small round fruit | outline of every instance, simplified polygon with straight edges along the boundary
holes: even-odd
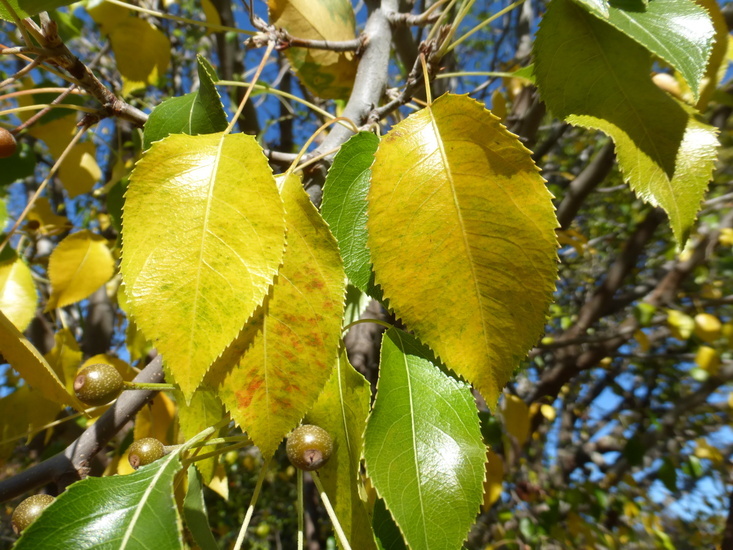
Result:
[[[142,438],[132,443],[129,449],[128,457],[130,465],[135,469],[151,463],[160,458],[165,454],[164,446],[160,441],[155,438]]]
[[[107,364],[101,363],[87,366],[79,372],[74,381],[74,388],[76,396],[84,403],[93,406],[105,405],[119,396],[124,387],[124,382],[122,376],[114,366]]]
[[[17,149],[17,143],[13,134],[4,128],[0,128],[0,158],[6,158],[10,157],[14,155]]]
[[[333,441],[330,435],[326,431],[319,427],[314,425],[303,425],[296,429],[288,436],[286,446],[286,452],[291,463],[296,467],[302,470],[309,471],[317,470],[329,460],[333,450]]]
[[[38,494],[27,498],[18,505],[13,512],[11,520],[13,528],[16,534],[20,534],[25,529],[40,516],[43,511],[55,500],[53,496],[45,494]]]

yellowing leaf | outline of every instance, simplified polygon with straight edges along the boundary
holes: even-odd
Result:
[[[208,487],[218,494],[226,501],[228,500],[229,492],[229,487],[227,475],[224,465],[220,463],[217,467],[213,477],[210,481],[204,483]]]
[[[60,409],[59,404],[48,400],[39,392],[26,385],[23,385],[10,394],[0,398],[0,466],[4,463],[15,447],[31,436],[42,426],[54,420]]]
[[[649,351],[651,344],[648,336],[645,332],[641,330],[634,331],[634,338],[637,342],[639,344],[639,348],[642,353],[645,353]]]
[[[143,88],[150,84],[156,84],[166,71],[170,62],[170,55],[171,45],[166,35],[148,22],[138,18],[131,17],[116,25],[110,34],[110,41],[117,63],[117,67],[123,79],[123,87],[122,94],[125,96],[136,90]]]
[[[33,207],[27,216],[27,220],[29,223],[33,222],[37,223],[38,232],[42,235],[56,235],[65,232],[73,226],[66,217],[58,215],[52,210],[48,199],[44,197],[39,197],[35,202]]]
[[[131,10],[117,4],[113,4],[104,0],[93,0],[87,4],[86,9],[89,14],[99,27],[101,33],[107,35],[124,21],[131,17]]]
[[[221,25],[221,19],[219,13],[211,0],[202,0],[202,8],[207,22],[211,24],[217,25]],[[207,29],[207,34],[212,34],[214,31]]]
[[[175,392],[175,396],[178,407],[178,422],[180,433],[184,440],[189,439],[208,427],[214,425],[224,417],[224,408],[214,392],[208,391],[196,391],[193,396],[189,405],[185,404],[185,400],[180,392]],[[219,458],[215,456],[205,459],[196,461],[195,464],[205,482],[212,481]],[[214,447],[209,447],[207,451],[214,450]]]
[[[381,141],[372,170],[367,228],[376,281],[398,317],[441,357],[443,363],[472,383],[493,408],[504,384],[542,332],[557,273],[555,229],[557,223],[549,194],[526,149],[481,104],[467,97],[447,95],[396,125]]]
[[[101,170],[95,160],[95,148],[92,142],[83,142],[75,144],[59,168],[58,174],[70,198],[89,192],[97,181],[101,178]],[[32,136],[42,140],[47,144],[50,153],[56,159],[62,154],[78,129],[76,125],[76,115],[69,115],[38,126],[34,126],[28,131]]]
[[[697,457],[701,459],[710,459],[713,463],[718,465],[723,463],[724,459],[722,453],[716,448],[710,445],[705,438],[700,438],[695,441],[697,445],[693,453]]]
[[[176,413],[176,406],[170,398],[164,393],[160,392],[152,401],[137,414],[134,429],[134,436],[135,440],[148,437],[153,437],[168,445],[178,443],[173,440],[172,427],[172,423]]]
[[[225,352],[219,367],[212,370],[211,384],[218,385],[219,396],[234,420],[249,435],[265,457],[272,455],[284,436],[295,427],[316,400],[333,369],[337,356],[345,289],[345,276],[337,245],[326,224],[310,201],[297,176],[291,175],[285,178],[281,192],[285,206],[288,236],[288,244],[276,284],[258,314],[250,320],[235,344]],[[246,351],[237,365],[231,368],[231,358],[236,358]]]
[[[668,312],[667,322],[671,332],[672,336],[680,340],[685,340],[689,339],[693,332],[695,325],[694,319],[678,310],[670,310]]]
[[[717,352],[714,348],[707,346],[700,346],[695,357],[695,362],[699,367],[707,372],[711,375],[715,375],[718,373],[720,365],[720,359]]]
[[[114,272],[114,260],[108,247],[106,239],[87,230],[83,230],[68,236],[58,244],[50,256],[48,272],[52,287],[52,291],[45,309],[47,311],[74,303],[88,297],[111,278]]]
[[[707,343],[713,342],[720,337],[722,329],[722,324],[718,318],[713,315],[705,313],[699,313],[694,318],[695,327],[694,330],[694,334],[703,341]]]
[[[728,50],[729,30],[725,18],[722,13],[719,4],[714,0],[696,0],[697,4],[705,9],[712,21],[715,32],[715,41],[712,48],[701,84],[700,91],[700,96],[695,106],[699,111],[704,112],[719,83],[725,75],[725,70],[727,67],[727,61],[726,59]]]
[[[261,148],[252,137],[241,134],[225,135],[220,133],[196,136],[172,135],[154,144],[138,163],[132,175],[126,196],[123,218],[123,245],[121,269],[130,311],[138,327],[160,352],[174,380],[180,387],[186,399],[190,399],[212,363],[234,339],[266,295],[282,259],[285,242],[284,211],[273,176]]]
[[[81,411],[85,409],[84,405],[66,391],[64,384],[34,346],[17,330],[0,309],[0,353],[21,376],[29,384],[46,398],[57,403],[70,405]]]
[[[540,412],[547,420],[551,422],[555,420],[557,413],[555,409],[552,405],[546,404],[542,404],[540,407]]]
[[[500,497],[502,493],[503,489],[504,465],[502,457],[490,450],[487,451],[486,474],[486,478],[484,482],[484,500],[482,506],[482,511],[487,512]]]
[[[44,357],[48,363],[54,370],[58,376],[65,384],[67,390],[70,394],[73,393],[73,383],[82,359],[82,353],[72,333],[69,329],[63,329],[54,334],[55,345]]]
[[[530,424],[529,408],[522,399],[514,395],[506,394],[502,409],[502,413],[506,430],[509,434],[515,438],[520,446],[524,445],[529,436]]]
[[[347,0],[268,0],[271,24],[283,28],[295,37],[305,39],[339,41],[355,39],[355,20],[351,3]],[[357,66],[357,60],[353,52],[337,52],[299,48],[288,48],[285,52],[294,69],[303,83],[317,96],[328,99],[347,99],[352,88]]]
[[[0,262],[0,309],[19,331],[24,331],[32,320],[35,313],[38,298],[36,289],[30,269],[21,258],[14,256],[13,258]]]

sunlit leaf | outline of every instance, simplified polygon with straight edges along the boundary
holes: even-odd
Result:
[[[367,219],[367,196],[372,165],[379,141],[378,137],[370,132],[361,132],[350,139],[340,148],[327,175],[324,187],[321,211],[324,218],[328,223],[338,243],[344,263],[344,269],[352,284],[368,293],[372,271],[367,241],[366,223]]]
[[[609,4],[608,0],[575,0],[578,4],[583,6],[591,12],[603,18],[609,18]]]
[[[355,22],[352,4],[347,0],[268,0],[271,24],[283,28],[295,37],[304,39],[338,41],[351,40],[355,38]],[[301,81],[317,96],[327,99],[347,99],[352,88],[358,62],[353,52],[336,52],[324,50],[297,48],[287,48],[285,53]]]
[[[360,496],[359,487],[361,483],[361,457],[363,449],[363,433],[369,411],[371,392],[370,383],[349,364],[345,350],[342,350],[333,373],[323,390],[312,410],[307,414],[307,422],[321,427],[330,434],[334,442],[334,452],[329,461],[319,470],[319,474],[351,547],[367,550],[376,548],[367,510],[367,506]]]
[[[38,299],[36,287],[30,269],[24,261],[13,253],[10,258],[0,262],[0,309],[11,322],[21,331],[25,330],[34,317]]]
[[[460,547],[467,535],[482,502],[486,449],[482,441],[477,412],[470,388],[445,374],[426,358],[424,348],[411,335],[391,328],[383,336],[377,397],[366,428],[364,453],[368,475],[403,533],[410,548],[414,550],[443,548],[453,550]]]
[[[217,424],[224,417],[224,408],[214,392],[208,391],[196,391],[192,397],[190,404],[186,404],[185,400],[180,392],[175,392],[180,433],[185,441],[209,426]],[[219,459],[215,456],[210,458],[196,461],[195,465],[206,483],[212,479]],[[216,447],[211,447],[207,450],[213,451]]]
[[[51,281],[52,291],[45,309],[47,311],[74,303],[88,297],[111,278],[114,272],[114,260],[108,247],[106,239],[87,230],[83,230],[68,236],[59,243],[50,256],[48,273]]]
[[[213,369],[210,383],[218,387],[218,393],[231,416],[260,449],[264,456],[271,456],[284,436],[295,427],[316,400],[332,371],[337,358],[345,288],[345,276],[335,240],[303,189],[298,176],[291,175],[284,179],[281,191],[286,213],[288,245],[275,286],[257,315],[251,319],[238,339],[224,354],[218,366]]]
[[[110,41],[117,63],[117,68],[123,80],[123,97],[150,84],[156,84],[166,71],[170,62],[171,53],[171,43],[164,33],[143,19],[131,17],[116,25],[110,34]]]
[[[717,144],[715,132],[711,127],[698,119],[695,111],[661,91],[651,80],[652,58],[646,50],[621,32],[586,12],[568,0],[553,0],[542,21],[535,45],[535,72],[542,97],[554,114],[575,125],[602,130],[613,138],[619,163],[625,179],[640,198],[666,211],[679,246],[686,241],[713,170]]]
[[[712,21],[715,32],[715,39],[705,72],[701,81],[699,98],[695,106],[699,111],[704,112],[717,87],[718,83],[724,78],[728,63],[726,57],[728,52],[729,38],[729,29],[719,4],[714,0],[696,0],[697,4],[706,10]]]
[[[191,135],[208,134],[223,131],[227,126],[227,119],[217,90],[214,83],[213,76],[207,70],[202,57],[198,55],[198,73],[200,84],[200,89],[181,97],[170,98],[164,101],[153,110],[145,124],[143,145],[143,149],[148,149],[153,141],[161,140],[169,134],[180,133]]]
[[[267,293],[283,256],[285,229],[283,207],[270,169],[260,147],[251,136],[211,134],[199,136],[173,135],[153,145],[138,163],[128,187],[123,214],[123,247],[121,269],[131,312],[136,324],[158,349],[185,397],[189,400],[212,363],[235,337]]]
[[[86,6],[86,10],[99,27],[102,34],[107,35],[120,24],[130,18],[132,12],[128,8],[102,0],[90,0]]]
[[[106,548],[121,550],[143,549],[174,550],[183,548],[179,526],[180,521],[173,495],[173,478],[182,466],[178,451],[173,452],[129,475],[98,478],[89,477],[70,486],[46,509],[41,517],[28,527],[15,545],[15,549],[80,550]]]
[[[64,384],[34,346],[18,330],[0,310],[0,353],[4,358],[20,375],[25,381],[42,394],[45,398],[60,404],[70,405],[78,410],[85,410],[84,405],[66,391]]]
[[[157,439],[167,445],[173,444],[178,442],[174,440],[173,431],[173,421],[176,415],[176,405],[164,392],[160,392],[154,397],[152,401],[137,414],[134,429],[134,440],[151,437]]]
[[[487,512],[500,497],[503,491],[504,464],[501,456],[490,450],[487,451],[486,478],[484,482],[484,494],[482,506],[482,511]]]
[[[66,216],[58,216],[51,208],[49,201],[46,197],[39,197],[35,202],[28,214],[26,219],[29,227],[33,224],[32,227],[41,235],[54,235],[66,232],[73,226]]]
[[[54,334],[55,345],[44,357],[48,363],[60,379],[65,383],[66,389],[70,394],[73,393],[73,383],[82,359],[82,353],[76,341],[72,332],[68,329],[62,329]]]
[[[467,97],[447,95],[396,125],[381,141],[372,170],[367,227],[376,280],[397,316],[442,358],[445,364],[473,384],[493,408],[504,384],[542,332],[557,273],[555,229],[557,225],[551,198],[527,150],[479,103]]]
[[[10,394],[0,398],[0,464],[3,464],[17,446],[28,442],[41,427],[51,422],[55,419],[62,407],[58,403],[48,400],[42,393],[31,388],[27,385],[23,385]]]

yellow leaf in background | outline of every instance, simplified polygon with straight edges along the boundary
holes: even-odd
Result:
[[[503,418],[506,431],[517,440],[518,444],[521,446],[526,442],[529,436],[530,424],[529,408],[521,398],[509,394],[505,394],[502,409]]]
[[[66,306],[88,297],[111,278],[114,272],[114,261],[107,245],[106,239],[87,230],[83,230],[66,237],[59,243],[50,256],[48,273],[52,289],[45,311]]]
[[[131,92],[145,87],[150,84],[155,85],[169,67],[171,45],[169,39],[158,29],[146,21],[138,18],[131,17],[116,25],[110,35],[110,41],[117,63],[117,68],[123,79],[123,86],[122,95],[127,97]]]
[[[217,25],[221,25],[221,19],[218,11],[215,7],[211,0],[202,0],[202,7],[205,17],[206,21],[211,24]],[[207,29],[206,34],[212,34],[214,31]]]
[[[47,399],[38,391],[34,390],[27,385],[23,385],[10,394],[0,398],[0,464],[1,466],[18,445],[24,443],[38,431],[38,429],[54,420],[61,408],[59,404]]]
[[[709,343],[713,342],[721,336],[722,324],[716,316],[705,313],[699,313],[694,318],[694,334],[704,342]]]
[[[24,331],[30,323],[34,316],[38,299],[36,288],[30,269],[21,258],[14,256],[13,258],[0,262],[0,309],[19,331]]]
[[[59,169],[58,175],[71,198],[89,192],[97,181],[101,178],[101,170],[95,160],[96,149],[92,142],[86,141],[75,145],[64,160]],[[44,141],[54,159],[58,159],[65,149],[78,129],[76,125],[77,116],[73,114],[38,126],[34,125],[29,130],[29,134]]]
[[[696,447],[693,453],[697,458],[711,460],[714,464],[719,465],[724,462],[724,458],[720,450],[710,445],[705,438],[700,438],[696,440]]]
[[[490,450],[487,451],[486,478],[484,482],[484,498],[482,506],[482,511],[487,512],[500,497],[502,493],[503,489],[504,465],[503,458],[499,455]]]
[[[551,422],[555,420],[557,413],[555,409],[552,405],[546,404],[542,404],[540,407],[540,412],[547,420]]]
[[[507,105],[506,100],[504,95],[500,89],[496,89],[492,94],[491,103],[491,112],[500,119],[505,120],[507,116]]]
[[[474,385],[493,409],[503,387],[526,354],[542,334],[557,275],[556,219],[550,195],[527,149],[480,104],[466,96],[444,95],[428,106],[399,123],[381,140],[373,166],[368,201],[368,246],[371,251],[376,280],[397,317],[440,357],[447,366]]]
[[[23,379],[46,398],[57,403],[70,405],[81,412],[86,408],[77,398],[66,391],[64,384],[34,346],[17,330],[0,309],[0,352],[13,368],[20,374]]]
[[[205,482],[205,485],[219,495],[226,501],[228,501],[229,493],[229,485],[225,467],[222,463],[218,464],[213,477],[209,482]]]
[[[642,353],[648,352],[650,348],[650,341],[648,336],[645,332],[641,330],[634,331],[634,338],[637,342],[639,344],[639,348]]]
[[[728,25],[719,5],[716,0],[696,0],[696,3],[705,9],[712,21],[715,31],[715,39],[701,83],[699,98],[695,106],[700,112],[704,112],[718,85],[725,76],[728,63],[727,58],[729,35]]]
[[[668,309],[667,312],[668,313],[667,322],[673,337],[682,341],[689,339],[693,332],[695,327],[695,322],[693,318],[677,310]]]
[[[55,345],[44,357],[48,363],[54,370],[59,378],[64,381],[67,391],[74,394],[73,383],[82,359],[82,353],[73,335],[69,329],[61,329],[54,335]]]
[[[722,228],[719,235],[718,239],[720,244],[724,246],[733,246],[733,228]]]
[[[186,399],[190,399],[214,361],[236,337],[268,293],[283,257],[285,245],[285,223],[283,205],[271,170],[261,148],[252,136],[219,133],[195,136],[177,134],[155,142],[138,163],[132,175],[126,195],[123,217],[124,230],[121,268],[129,309],[138,327],[160,352],[174,382],[178,384]]]
[[[38,233],[42,235],[57,235],[65,232],[71,229],[72,225],[66,217],[57,215],[52,209],[48,199],[44,197],[39,197],[35,202],[33,207],[29,212],[26,219],[28,223],[33,222],[38,224]]]
[[[352,4],[347,0],[269,0],[270,21],[273,25],[286,29],[293,37],[316,40],[345,41],[355,39],[355,22]],[[358,61],[353,52],[337,52],[300,48],[289,48],[284,51],[299,78],[311,92],[324,99],[347,99],[352,89]]]
[[[167,445],[175,444],[172,431],[173,421],[176,414],[176,405],[165,393],[160,392],[147,406],[140,410],[136,417],[134,429],[134,439],[136,440],[148,437],[152,437],[157,439]]]
[[[695,362],[699,367],[707,372],[711,375],[715,375],[718,374],[720,363],[720,357],[715,349],[711,347],[703,345],[698,350],[695,357]]]
[[[244,330],[213,368],[207,383],[218,388],[219,396],[233,419],[249,436],[265,457],[272,456],[284,436],[295,427],[314,403],[330,376],[337,361],[340,329],[344,306],[345,276],[337,244],[328,227],[309,199],[298,176],[291,175],[285,179],[281,192],[286,212],[287,232],[287,247],[277,280],[262,309],[249,320]]]
[[[102,34],[109,35],[117,26],[131,17],[131,10],[117,4],[113,4],[104,0],[93,0],[86,5],[86,10],[99,27]]]

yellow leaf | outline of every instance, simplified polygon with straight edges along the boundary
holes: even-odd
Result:
[[[59,404],[70,405],[80,411],[85,409],[84,405],[74,396],[69,394],[66,390],[64,384],[34,346],[25,338],[0,310],[0,353],[21,376],[29,384],[46,398]]]
[[[718,373],[720,365],[720,359],[716,350],[711,347],[703,345],[698,350],[695,357],[695,363],[702,369],[706,371],[711,375],[715,375]]]
[[[114,272],[114,261],[107,245],[106,239],[87,230],[83,230],[68,236],[58,244],[52,253],[49,260],[49,277],[51,281],[52,289],[45,311],[66,306],[88,297],[111,278]]]
[[[173,438],[172,428],[174,419],[176,414],[176,405],[165,393],[160,392],[152,401],[137,414],[134,429],[134,439],[136,440],[148,437],[152,437],[157,439],[167,445],[177,443]]]
[[[555,420],[557,414],[555,408],[548,404],[542,404],[540,407],[540,412],[547,420],[551,422]]]
[[[444,95],[428,107],[400,122],[382,139],[373,165],[368,209],[368,239],[377,280],[396,315],[452,369],[473,384],[493,408],[505,383],[544,330],[545,315],[551,299],[557,273],[555,228],[557,224],[551,197],[530,156],[530,152],[479,103],[465,96]]]
[[[710,445],[705,438],[700,438],[696,440],[696,447],[693,453],[697,458],[711,460],[714,464],[719,465],[724,462],[724,458],[720,450]]]
[[[214,475],[212,479],[204,484],[221,496],[226,501],[228,501],[229,491],[229,485],[225,467],[222,463],[218,464]]]
[[[484,500],[482,506],[482,511],[487,512],[500,497],[503,490],[504,462],[501,456],[490,450],[487,451],[486,478],[484,482]]]
[[[221,21],[219,13],[215,7],[211,0],[202,0],[202,8],[207,22],[211,24],[217,25],[221,25]],[[206,33],[211,35],[214,31],[210,29],[207,29]]]
[[[720,244],[724,246],[733,246],[733,228],[722,228],[719,235],[718,239]]]
[[[265,457],[272,455],[285,435],[295,427],[315,401],[330,376],[337,359],[340,329],[344,306],[345,276],[337,245],[327,226],[303,190],[299,177],[291,175],[284,180],[282,193],[286,214],[288,244],[276,284],[259,313],[249,320],[246,328],[212,371],[211,384],[218,386],[219,395],[234,421],[249,435]],[[230,359],[241,356],[239,363]]]
[[[173,135],[153,144],[136,166],[127,191],[123,216],[123,243],[121,269],[130,311],[138,327],[161,353],[172,377],[189,401],[213,362],[234,339],[268,292],[282,259],[285,245],[285,226],[283,205],[266,158],[253,137],[241,134],[225,135],[221,133],[195,136]]]
[[[166,35],[149,23],[139,18],[130,17],[116,25],[110,34],[110,41],[117,63],[117,68],[123,79],[123,97],[128,95],[133,91],[144,88],[149,84],[155,85],[166,71],[170,62],[170,55],[171,45]]]
[[[695,106],[698,111],[704,112],[719,83],[724,78],[727,65],[727,58],[729,34],[728,25],[719,5],[716,0],[696,0],[697,4],[703,7],[711,18],[715,31],[715,39],[701,83],[699,98]]]
[[[351,3],[347,0],[269,0],[270,20],[273,25],[283,28],[295,37],[305,39],[339,41],[355,39],[355,20]],[[285,52],[299,78],[315,95],[327,99],[348,99],[353,84],[358,62],[353,52],[337,52],[299,48],[288,48]]]
[[[695,327],[695,322],[693,318],[677,310],[672,310],[668,310],[667,322],[673,337],[680,340],[688,340],[692,334]]]
[[[93,0],[87,4],[86,9],[89,14],[99,27],[102,34],[107,35],[111,33],[118,25],[130,18],[131,14],[130,10],[117,4],[113,4],[104,0]]]
[[[704,342],[709,343],[713,342],[721,336],[722,324],[718,318],[713,315],[705,313],[699,313],[694,318],[694,335]]]
[[[529,436],[530,424],[529,409],[525,402],[520,398],[506,393],[502,409],[505,427],[508,433],[515,438],[520,446],[526,442]]]
[[[61,408],[59,404],[48,400],[39,392],[31,388],[27,385],[23,385],[10,394],[0,398],[0,465],[2,465],[16,447],[34,434],[38,429],[54,420]]]
[[[507,115],[507,106],[505,97],[501,90],[497,89],[492,93],[491,106],[491,112],[501,120],[505,120]]]
[[[69,230],[73,226],[65,216],[59,216],[52,210],[48,199],[44,197],[39,197],[35,202],[33,207],[27,216],[27,222],[37,222],[38,232],[42,235],[55,235],[63,233]]]
[[[92,142],[82,142],[75,145],[67,155],[59,170],[58,175],[71,198],[90,191],[93,186],[101,177],[101,170],[95,160],[95,148]],[[78,129],[76,125],[76,115],[69,115],[39,126],[34,126],[28,131],[32,136],[44,141],[48,147],[50,153],[56,159],[62,154]]]
[[[22,259],[14,255],[13,258],[0,262],[0,309],[19,331],[24,331],[30,323],[34,316],[38,299],[35,285],[30,269]]]
[[[44,357],[48,363],[54,370],[58,377],[65,383],[66,389],[70,394],[74,392],[73,387],[74,380],[82,359],[82,353],[72,333],[69,329],[61,329],[54,335],[55,345]]]
[[[179,432],[185,441],[208,427],[214,425],[224,417],[224,409],[216,394],[210,391],[196,391],[193,396],[189,405],[186,404],[182,394],[178,391],[174,394],[178,407],[178,418]],[[205,483],[213,478],[219,457],[215,456],[207,459],[195,461],[195,464]],[[213,451],[216,447],[208,447],[206,452]]]
[[[640,351],[644,353],[648,352],[650,348],[650,342],[649,338],[645,332],[641,330],[634,331],[634,338],[639,345]]]

